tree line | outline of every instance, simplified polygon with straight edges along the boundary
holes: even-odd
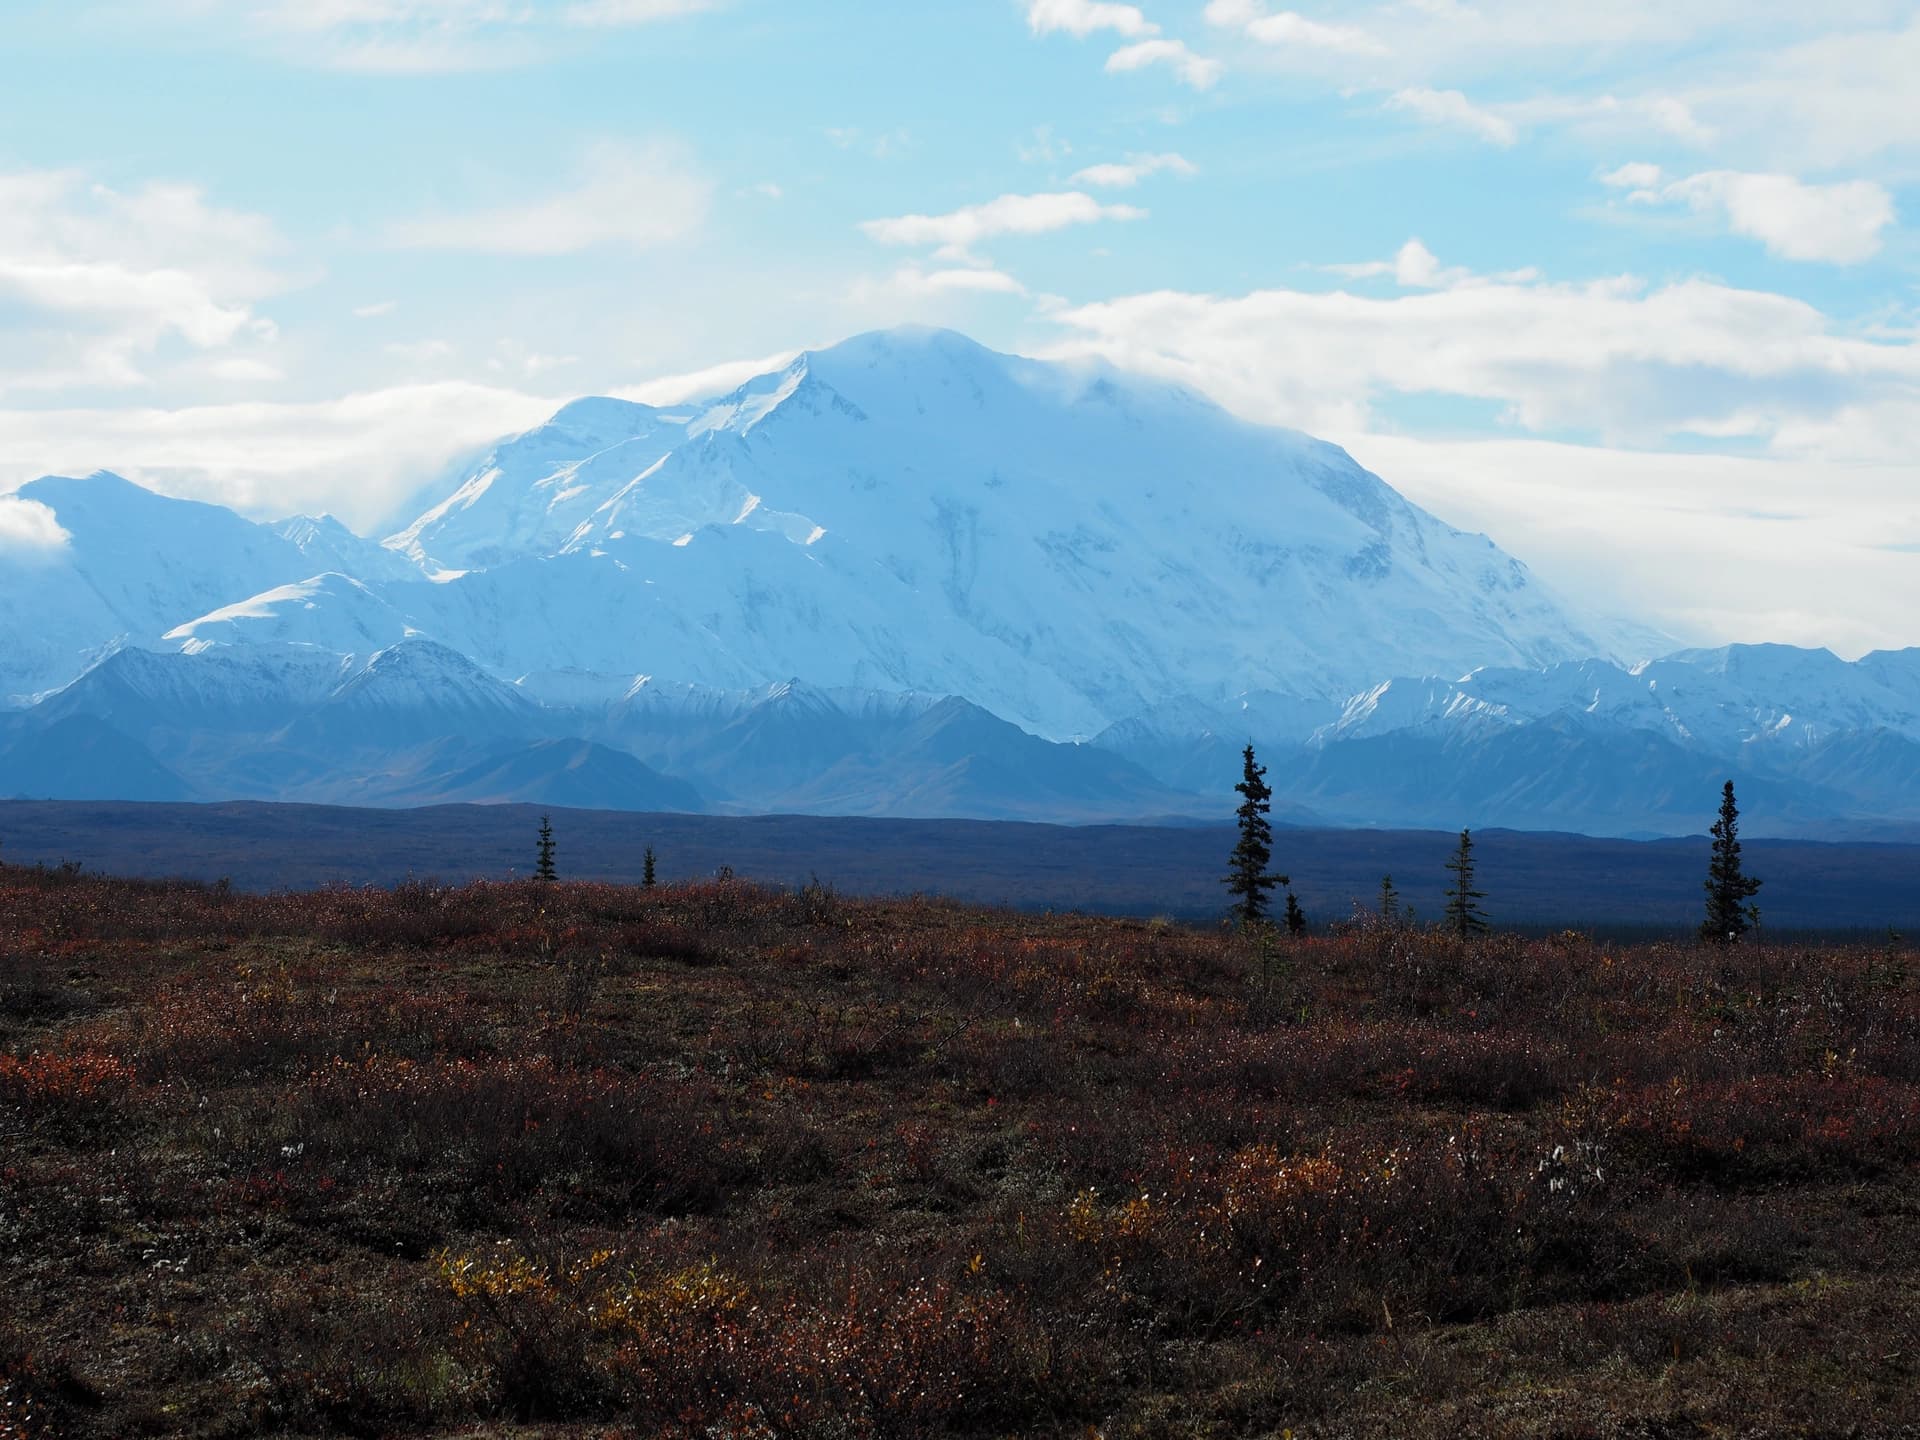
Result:
[[[1233,788],[1242,798],[1236,811],[1237,837],[1223,881],[1231,897],[1230,914],[1242,927],[1270,924],[1271,891],[1283,888],[1286,900],[1282,920],[1289,935],[1305,934],[1307,921],[1292,888],[1291,876],[1272,872],[1273,838],[1270,816],[1272,792],[1250,741],[1244,749],[1242,778]],[[1723,786],[1719,816],[1712,826],[1705,912],[1698,934],[1709,943],[1736,944],[1759,924],[1759,911],[1753,900],[1763,882],[1744,872],[1738,835],[1738,809],[1732,780]],[[1450,876],[1441,926],[1467,939],[1487,933],[1491,924],[1481,903],[1488,895],[1478,887],[1471,831],[1463,827],[1445,868]],[[1377,908],[1381,919],[1391,924],[1411,923],[1412,909],[1402,910],[1391,873],[1382,876]]]
[[[1222,881],[1231,896],[1230,915],[1243,927],[1269,925],[1273,890],[1285,892],[1279,922],[1291,936],[1305,935],[1309,923],[1292,887],[1291,876],[1273,872],[1272,791],[1251,741],[1244,748],[1242,777],[1233,788],[1242,797],[1236,811],[1237,838]],[[1738,835],[1739,814],[1732,780],[1724,783],[1718,819],[1712,825],[1705,914],[1698,933],[1710,943],[1736,944],[1759,924],[1759,911],[1754,899],[1763,881],[1744,872]],[[1449,876],[1441,927],[1469,939],[1488,933],[1492,926],[1482,903],[1488,896],[1478,885],[1471,830],[1464,827],[1445,866]],[[549,816],[543,813],[537,834],[535,876],[544,883],[557,880],[557,844]],[[1377,905],[1379,917],[1389,924],[1412,923],[1413,909],[1402,907],[1391,873],[1382,876]],[[655,886],[655,850],[648,844],[643,855],[642,887]]]

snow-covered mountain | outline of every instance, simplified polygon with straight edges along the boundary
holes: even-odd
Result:
[[[1176,691],[1223,699],[1252,687],[1339,698],[1381,677],[1617,654],[1607,630],[1573,616],[1485,537],[1461,533],[1407,502],[1337,449],[1299,434],[1245,424],[1191,392],[1098,369],[1047,364],[996,354],[948,331],[871,334],[799,359],[714,401],[667,410],[609,400],[580,401],[489,453],[456,491],[386,543],[442,579],[387,592],[412,623],[504,674],[540,668],[655,674],[731,689],[799,673],[819,685],[958,693],[1056,740],[1096,730]]]
[[[730,807],[1105,818],[1216,814],[1247,738],[1286,760],[1294,813],[1370,823],[1546,823],[1611,830],[1671,827],[1698,809],[1690,788],[1730,765],[1775,786],[1794,815],[1920,820],[1920,651],[1845,663],[1825,653],[1756,646],[1645,659],[1648,632],[1571,611],[1486,538],[1452,529],[1324,442],[1240,421],[1193,392],[1105,369],[1001,356],[951,332],[902,329],[810,353],[725,395],[673,408],[585,398],[489,450],[398,535],[376,543],[321,515],[259,525],[218,507],[164,498],[109,475],[35,481],[20,493],[50,508],[71,540],[39,563],[0,566],[0,691],[16,712],[0,726],[0,792],[54,786],[53,770],[107,764],[153,790],[320,798],[572,793],[594,776],[629,797],[663,795],[655,771],[693,782],[681,799]]]
[[[1384,681],[1337,703],[1253,694],[1225,707],[1173,700],[1105,730],[1095,741],[1173,786],[1192,786],[1223,770],[1241,745],[1253,738],[1276,771],[1279,793],[1343,823],[1496,824],[1620,834],[1684,832],[1700,824],[1700,794],[1728,776],[1742,777],[1742,792],[1765,800],[1754,833],[1803,832],[1851,816],[1857,833],[1901,828],[1920,819],[1920,649],[1876,653],[1848,663],[1827,652],[1773,644],[1686,651],[1629,667],[1598,660],[1533,668],[1486,668],[1458,678],[1401,678]]]

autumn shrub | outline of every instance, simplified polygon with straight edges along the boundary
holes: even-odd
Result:
[[[62,1133],[95,1132],[119,1121],[137,1082],[133,1068],[119,1057],[93,1050],[71,1053],[31,1053],[25,1056],[0,1054],[0,1110],[17,1110],[28,1129]]]
[[[357,1061],[337,1058],[310,1076],[288,1105],[286,1141],[340,1171],[376,1171],[452,1179],[465,1203],[488,1207],[543,1190],[597,1213],[701,1213],[715,1210],[751,1174],[736,1138],[728,1135],[718,1097],[705,1085],[604,1069],[568,1070],[538,1056],[528,1059],[414,1061],[376,1056]]]
[[[1684,1082],[1628,1089],[1612,1095],[1612,1142],[1623,1157],[1683,1179],[1733,1182],[1811,1174],[1826,1168],[1872,1173],[1920,1160],[1920,1087],[1879,1077],[1837,1073],[1766,1077],[1741,1081]]]
[[[963,1433],[986,1423],[1027,1420],[1053,1400],[1063,1380],[1050,1347],[1016,1300],[993,1286],[977,1264],[968,1283],[826,1263],[814,1274],[775,1284],[733,1273],[711,1260],[622,1260],[605,1248],[562,1263],[503,1245],[483,1253],[442,1252],[434,1261],[444,1282],[463,1307],[457,1333],[464,1351],[503,1409],[522,1416],[603,1412],[617,1404],[627,1421],[653,1433],[709,1434],[708,1425],[755,1421],[773,1434],[891,1436]]]

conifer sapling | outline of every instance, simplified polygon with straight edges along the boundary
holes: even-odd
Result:
[[[542,881],[551,882],[557,879],[554,857],[556,846],[549,817],[543,814],[538,837],[536,876]]]
[[[1462,829],[1455,853],[1445,866],[1454,876],[1454,884],[1446,890],[1447,904],[1445,913],[1448,926],[1462,937],[1471,937],[1488,931],[1488,922],[1478,903],[1486,894],[1474,887],[1475,871],[1470,830]]]

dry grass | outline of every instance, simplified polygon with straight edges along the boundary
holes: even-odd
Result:
[[[1920,1428],[1920,983],[1905,951],[1596,946],[1579,936],[1477,943],[1366,925],[1307,940],[712,884],[652,889],[526,883],[261,897],[14,869],[0,871],[0,1436],[447,1434],[762,1436],[1079,1435],[1896,1435]]]

